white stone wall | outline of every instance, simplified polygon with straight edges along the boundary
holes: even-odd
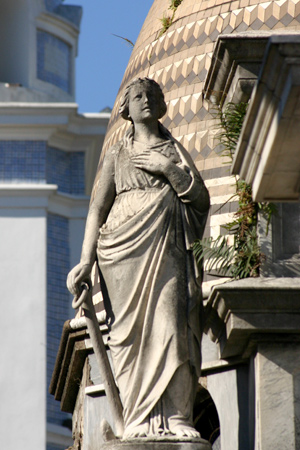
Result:
[[[45,203],[46,197],[37,197],[35,206],[31,195],[18,197],[7,196],[5,207],[0,208],[1,252],[0,265],[0,273],[2,321],[1,369],[0,374],[1,419],[0,423],[1,447],[6,450],[12,450],[16,448],[41,449],[45,448],[46,434],[46,263],[46,214]],[[6,197],[1,196],[1,207]]]
[[[77,114],[77,106],[73,104],[45,103],[39,105],[30,103],[0,104],[0,236],[1,246],[0,267],[1,303],[4,321],[1,351],[0,391],[2,419],[0,427],[1,437],[1,449],[12,450],[19,447],[25,450],[49,449],[63,449],[72,443],[71,432],[63,423],[70,415],[60,412],[60,405],[47,393],[64,321],[74,316],[65,282],[66,274],[79,260],[89,202],[89,198],[85,193],[85,176],[92,176],[95,169],[94,159],[99,155],[109,115],[101,114],[86,117]],[[49,222],[55,225],[55,231],[60,239],[56,241],[57,250],[61,244],[61,252],[50,252],[49,241]],[[59,226],[63,223],[66,240],[62,245]],[[51,260],[51,271],[49,257],[50,253],[64,259]],[[53,327],[56,317],[60,318],[61,327]],[[55,266],[64,272],[55,276]],[[51,421],[47,424],[46,408]],[[51,308],[51,318],[49,322],[49,304]],[[49,290],[49,283],[55,286]],[[55,339],[51,338],[55,330]],[[55,410],[59,413],[55,419]]]

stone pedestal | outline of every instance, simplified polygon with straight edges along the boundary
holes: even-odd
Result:
[[[242,417],[242,408],[238,408],[239,416],[229,414],[232,428],[238,428],[242,419],[248,431],[247,441],[241,445],[241,441],[234,447],[239,450],[249,449],[262,450],[296,450],[300,448],[300,294],[300,278],[259,279],[246,279],[228,283],[215,288],[209,300],[207,311],[207,331],[213,340],[218,342],[220,358],[229,362],[238,360],[240,364],[248,364],[248,387],[243,383],[236,382],[236,402],[238,407],[247,389],[249,397],[249,418]],[[220,420],[222,442],[229,442],[225,419],[229,412],[228,405],[220,402],[217,404]],[[227,379],[223,377],[222,382]]]
[[[300,342],[288,342],[284,343],[276,342],[267,342],[258,344],[258,351],[255,360],[256,386],[255,390],[256,404],[256,428],[255,433],[261,449],[273,449],[277,448],[283,450],[300,449],[300,372],[299,368]]]
[[[120,441],[115,440],[105,444],[101,448],[101,450],[167,450],[211,450],[211,445],[206,441],[202,439],[183,439],[179,442],[178,440],[170,438],[169,439],[163,438],[158,438],[154,440],[146,439],[139,439],[124,441],[120,440]]]
[[[61,409],[73,415],[73,424],[72,431],[74,442],[72,449],[93,450],[138,450],[211,450],[211,445],[204,439],[181,438],[179,442],[176,436],[159,437],[154,440],[144,438],[124,441],[118,440],[105,441],[106,437],[102,427],[103,421],[111,426],[113,434],[117,432],[102,382],[95,356],[84,318],[80,318],[65,322],[60,347],[58,354],[50,388],[50,391],[61,404]],[[207,440],[216,429],[218,425],[212,415],[209,423],[204,421],[204,429],[199,431]],[[105,345],[107,342],[107,328],[104,324],[104,316],[101,312],[97,314]],[[197,396],[197,408],[202,405],[201,400]],[[110,351],[108,355],[110,360]]]

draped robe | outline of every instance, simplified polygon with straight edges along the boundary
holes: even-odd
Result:
[[[191,182],[187,192],[177,194],[165,177],[136,168],[130,158],[131,153],[143,150],[143,145],[134,141],[132,146],[126,146],[122,140],[110,150],[114,153],[114,178],[116,189],[116,197],[105,224],[100,229],[97,252],[110,331],[109,343],[116,380],[123,404],[125,428],[137,426],[147,418],[163,394],[177,369],[188,361],[192,370],[199,375],[201,360],[201,298],[200,289],[201,277],[194,262],[191,246],[195,239],[202,237],[208,211],[198,211],[195,205],[204,185],[189,155],[178,142],[172,140],[151,147],[152,151],[160,151],[190,175]]]

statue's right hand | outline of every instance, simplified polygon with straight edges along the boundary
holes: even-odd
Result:
[[[92,267],[89,265],[84,265],[80,263],[74,267],[69,273],[67,279],[67,287],[70,292],[75,296],[79,296],[81,293],[81,283],[85,282],[90,286],[91,284],[90,275]]]

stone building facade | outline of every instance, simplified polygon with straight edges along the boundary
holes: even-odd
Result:
[[[66,275],[79,258],[86,215],[88,208],[91,185],[87,180],[93,179],[109,117],[109,113],[89,114],[78,114],[75,99],[75,62],[82,11],[80,7],[66,6],[59,0],[35,0],[17,1],[1,0],[0,24],[1,28],[0,109],[0,229],[1,241],[0,276],[2,288],[1,302],[4,318],[2,328],[4,338],[1,355],[0,393],[1,399],[1,447],[6,450],[20,448],[34,450],[62,450],[71,444],[70,415],[61,411],[59,405],[47,391],[51,377],[64,321],[71,316],[70,299],[65,286]]]
[[[299,186],[295,180],[299,171],[297,149],[297,126],[294,118],[298,116],[299,94],[297,85],[300,20],[300,4],[297,0],[263,1],[251,0],[217,1],[183,0],[177,8],[173,24],[162,34],[160,18],[170,14],[168,0],[155,0],[144,23],[123,78],[107,131],[102,154],[122,137],[128,125],[118,115],[119,102],[125,87],[133,78],[149,76],[162,85],[169,111],[161,121],[190,153],[203,177],[211,195],[211,209],[206,235],[216,237],[223,233],[222,225],[230,221],[237,207],[232,172],[246,177],[253,186],[258,201],[271,199],[280,203],[279,210],[293,213],[289,218],[285,213],[274,219],[269,237],[261,236],[262,247],[268,258],[259,278],[242,280],[224,284],[225,279],[217,280],[206,273],[204,286],[206,314],[206,334],[203,340],[203,361],[195,412],[195,424],[203,436],[211,442],[213,450],[295,449],[299,448],[299,364],[296,359],[299,352]],[[104,391],[83,320],[78,318],[66,324],[52,382],[52,391],[65,410],[73,413],[74,448],[92,449],[103,442],[98,421],[104,417],[110,420]],[[216,106],[222,108],[226,102],[242,100],[250,104],[233,168],[225,164],[220,154],[220,145],[216,136],[219,132],[214,114]],[[286,180],[279,187],[269,183],[272,170],[277,170],[277,180]],[[278,156],[286,162],[284,178],[275,162]],[[280,70],[292,62],[292,69],[279,77]],[[280,138],[282,129],[289,142],[288,148]],[[98,316],[104,332],[103,317]],[[96,182],[101,172],[101,161]],[[79,376],[82,383],[76,385]]]

